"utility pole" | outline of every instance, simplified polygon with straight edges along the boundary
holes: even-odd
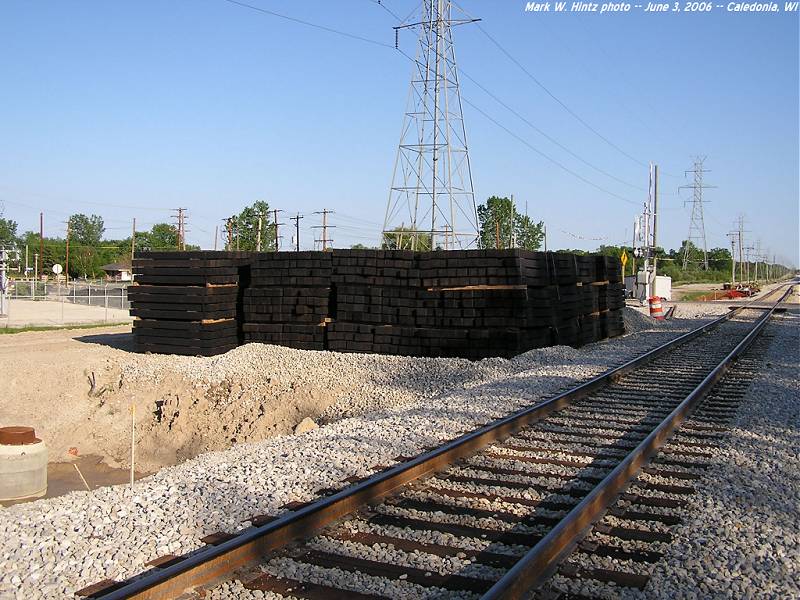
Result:
[[[218,247],[218,225],[215,225],[214,240],[214,251],[217,251]]]
[[[705,270],[708,270],[708,257],[706,237],[704,225],[703,201],[703,190],[715,187],[703,184],[703,174],[711,171],[703,169],[705,157],[697,157],[694,162],[693,169],[685,171],[685,174],[694,173],[694,182],[690,185],[681,186],[677,189],[693,189],[692,210],[687,243],[684,251],[683,266],[683,271],[688,267],[690,245],[693,240],[697,240],[698,244],[702,243],[703,255],[703,265]]]
[[[133,262],[135,250],[136,225],[136,218],[133,218],[132,228],[131,251],[131,265],[133,265]]]
[[[731,231],[726,236],[730,238],[731,246],[732,270],[732,287],[736,285],[736,256],[735,252],[739,233],[738,231]]]
[[[746,271],[747,283],[751,282],[750,261],[751,252],[755,249],[752,245],[747,247],[745,247]]]
[[[235,218],[233,216],[223,220],[226,225],[226,230],[227,234],[226,238],[225,249],[226,251],[230,251],[232,247],[233,241],[233,223]]]
[[[43,259],[43,252],[44,246],[43,237],[44,239],[43,232],[43,212],[40,212],[40,249],[39,256]],[[40,279],[39,264],[36,260],[36,277],[37,281]]]
[[[70,244],[70,225],[69,220],[66,223],[66,237],[65,260],[65,280],[68,286],[69,280],[69,266],[70,252],[69,248]]]
[[[738,241],[739,257],[740,283],[745,281],[744,272],[745,265],[744,264],[744,232],[745,234],[744,225],[744,215],[740,215],[738,219],[738,234],[737,239]]]
[[[655,246],[657,238],[655,212],[657,205],[657,167],[651,162],[649,168],[648,193],[642,214],[634,226],[634,256],[637,250],[635,240],[639,238],[640,244],[638,251],[643,260],[643,269],[645,289],[645,302],[651,297],[651,291],[654,295],[655,273],[654,258]],[[635,271],[638,287],[638,275]],[[653,263],[651,267],[651,259],[653,259]]]
[[[280,241],[279,230],[279,225],[284,225],[284,223],[278,223],[278,213],[283,212],[283,210],[274,209],[273,212],[274,219],[275,237],[275,250],[277,253],[280,249],[280,244],[279,239]]]
[[[259,252],[261,251],[261,243],[262,221],[263,217],[260,213],[258,216],[257,234],[256,239],[256,251]]]
[[[761,241],[757,240],[755,251],[755,280],[757,284],[759,279],[758,275],[759,271],[758,266],[759,266],[759,262],[763,260],[761,249]]]
[[[657,264],[656,249],[658,246],[657,232],[658,220],[658,165],[653,164],[653,225],[652,236],[653,258],[653,281],[655,286],[657,274]]]
[[[500,232],[500,223],[496,216],[495,218],[495,226],[496,232],[495,230],[496,244],[496,249],[501,249]]]
[[[173,210],[177,211],[176,212],[178,240],[178,249],[182,251],[185,250],[186,219],[186,213],[187,209],[183,208],[178,208]]]
[[[324,209],[321,211],[316,212],[312,214],[322,214],[322,226],[314,226],[315,230],[316,229],[322,228],[322,238],[315,241],[318,242],[322,242],[322,251],[327,251],[328,247],[328,243],[332,243],[334,241],[328,238],[327,232],[329,228],[335,228],[335,226],[329,226],[327,220],[328,214],[332,214],[334,211]]]
[[[298,212],[295,217],[290,217],[290,220],[293,220],[295,223],[295,249],[298,253],[300,250],[300,225],[299,223],[302,218],[305,218]]]
[[[7,265],[7,254],[6,247],[0,243],[0,316],[4,316],[8,314],[7,303],[7,281],[6,277]]]
[[[421,12],[416,11],[395,29],[397,39],[401,30],[414,29],[418,31],[417,51],[386,209],[381,239],[395,238],[399,219],[407,214],[411,216],[410,228],[412,249],[417,249],[419,235],[429,235],[431,250],[437,247],[436,238],[446,230],[460,248],[479,242],[479,228],[459,83],[459,72],[456,61],[452,27],[478,21],[465,14],[452,14],[461,10],[450,0],[423,0],[420,4]]]
[[[511,194],[510,199],[512,208],[510,217],[511,237],[511,248],[517,248],[516,230],[514,225],[516,213],[514,200],[514,196],[515,195]]]

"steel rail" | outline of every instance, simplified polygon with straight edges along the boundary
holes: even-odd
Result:
[[[522,428],[620,379],[643,365],[715,328],[730,319],[748,306],[734,308],[724,315],[572,388],[538,404],[499,419],[427,452],[375,475],[260,526],[247,529],[229,540],[194,552],[165,567],[158,567],[113,586],[105,594],[102,590],[91,596],[105,600],[174,598],[183,594],[188,588],[214,581],[236,569],[257,561],[265,555],[286,545],[295,539],[307,536],[368,503],[381,499],[403,485],[444,468],[452,463],[512,434]]]
[[[560,562],[570,554],[596,521],[600,519],[640,470],[669,438],[707,393],[723,376],[737,359],[748,349],[764,328],[778,306],[792,291],[791,285],[777,302],[760,317],[747,335],[659,425],[633,450],[610,473],[513,567],[482,596],[480,600],[508,600],[526,597],[531,591],[541,586],[553,573]]]

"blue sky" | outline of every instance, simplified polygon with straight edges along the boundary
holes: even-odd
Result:
[[[302,246],[311,247],[318,210],[332,208],[335,246],[375,242],[383,219],[410,74],[410,64],[391,48],[353,40],[246,9],[221,0],[186,0],[119,2],[6,0],[0,7],[0,198],[21,229],[38,229],[38,211],[44,211],[46,235],[63,235],[63,221],[73,212],[98,213],[105,218],[109,236],[125,237],[135,216],[140,227],[168,219],[172,207],[189,208],[189,241],[209,248],[220,220],[260,198],[289,214],[303,212]],[[482,26],[571,110],[640,163],[657,162],[661,169],[661,241],[675,248],[687,234],[689,217],[677,190],[695,155],[706,155],[707,182],[719,187],[706,191],[706,224],[709,246],[727,246],[726,234],[739,214],[745,214],[749,238],[797,265],[798,250],[798,13],[630,14],[524,14],[524,1],[459,3],[482,21]],[[465,111],[477,200],[512,193],[534,218],[547,221],[550,247],[595,248],[598,244],[628,242],[639,207],[604,193],[559,169],[467,105]],[[522,115],[582,158],[634,186],[647,187],[647,170],[600,139],[569,114],[510,61],[474,25],[455,30],[459,66]],[[248,0],[251,4],[393,45],[393,18],[373,0],[306,1]],[[603,188],[639,204],[646,193],[594,171],[548,141],[467,80],[462,80],[463,97],[538,149]],[[415,0],[382,0],[388,8],[404,16],[419,3]],[[406,32],[399,40],[404,51],[414,53],[414,33]]]

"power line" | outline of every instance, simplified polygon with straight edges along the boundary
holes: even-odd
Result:
[[[261,8],[236,0],[223,0],[226,2],[303,25],[336,34],[352,39],[391,49],[395,49],[409,61],[418,64],[416,60],[400,49],[379,41],[346,32]],[[611,196],[631,204],[638,205],[638,203],[623,197],[596,184],[575,172],[536,148],[491,117],[485,112],[478,108],[466,98],[462,96],[462,101],[470,105],[486,118],[533,150],[540,155],[582,181]],[[597,167],[590,165],[597,170],[621,182],[621,180]],[[477,84],[471,76],[458,69],[463,74]],[[521,64],[517,63],[520,67],[527,72]],[[485,35],[489,36],[488,32],[484,31]],[[643,165],[642,161],[635,161]],[[495,44],[500,45],[492,38]],[[479,86],[485,90],[484,86]],[[529,74],[534,80],[533,76]]]
[[[587,166],[608,177],[624,185],[640,191],[646,191],[643,187],[626,181],[591,163],[574,152],[554,138],[542,130],[491,92],[463,70],[459,68],[460,72],[493,99],[545,138]]]
[[[395,13],[379,0],[369,0],[369,1],[374,3],[381,7],[384,10],[396,19],[397,21],[402,22],[402,19]]]
[[[584,164],[604,175],[622,184],[643,192],[645,190],[641,187],[626,181],[589,162],[546,133],[514,109],[504,102],[460,67],[456,67],[457,72],[466,77],[497,102],[544,137]],[[639,204],[635,202],[608,191],[567,169],[569,173],[577,176],[584,181],[613,196],[632,204]],[[473,107],[506,131],[518,139],[521,139],[479,109],[462,94],[461,100]],[[555,160],[526,142],[526,144],[541,155],[562,167],[566,168]],[[417,60],[398,48],[398,52],[410,61],[419,64]]]
[[[314,28],[331,33],[375,45],[393,49],[392,45],[358,35],[293,17],[236,0],[222,0],[241,7],[246,8],[265,14],[279,18],[302,25]]]
[[[568,113],[598,137],[621,154],[641,166],[647,167],[648,165],[625,151],[594,128],[576,113],[542,83],[521,63],[515,58],[492,36],[480,25],[477,25],[478,29],[508,58],[548,95],[564,109]]]
[[[509,129],[490,116],[467,99],[462,97],[463,101],[510,135],[544,158],[585,183],[609,195],[625,202],[638,206],[639,203],[621,196],[596,184],[577,173],[535,147],[526,140]]]

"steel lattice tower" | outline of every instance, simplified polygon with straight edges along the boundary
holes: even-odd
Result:
[[[699,248],[702,241],[704,270],[708,270],[708,260],[706,234],[704,225],[703,196],[703,189],[711,188],[716,186],[703,185],[703,174],[710,171],[703,169],[705,157],[696,157],[693,169],[685,171],[685,174],[694,173],[694,180],[693,184],[679,187],[679,189],[693,189],[692,210],[691,217],[686,246],[684,250],[683,265],[683,269],[686,270],[689,260],[689,243],[696,241]]]
[[[474,246],[478,239],[478,223],[452,31],[452,26],[476,21],[470,18],[452,19],[450,0],[423,0],[421,17],[418,22],[400,25],[396,30],[411,28],[419,30],[418,45],[385,217],[382,238],[383,244],[422,250],[430,237],[430,249]],[[407,237],[405,244],[396,232],[401,227]]]

